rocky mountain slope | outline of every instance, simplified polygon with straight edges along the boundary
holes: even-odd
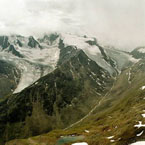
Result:
[[[145,101],[144,97],[145,89],[145,60],[141,60],[129,68],[128,68],[123,71],[116,79],[112,88],[103,98],[100,104],[98,104],[93,112],[91,112],[89,116],[77,124],[65,130],[56,130],[44,135],[38,136],[23,140],[15,140],[6,144],[9,145],[19,144],[21,145],[32,144],[36,144],[43,145],[41,144],[58,145],[63,145],[75,143],[80,142],[85,142],[89,145],[128,145],[135,142],[139,141],[143,141],[145,138],[144,130],[145,116],[144,112],[145,110]]]
[[[66,46],[70,46],[70,45],[74,46],[78,49],[82,49],[87,55],[89,58],[93,60],[99,65],[106,70],[112,75],[114,74],[115,75],[121,72],[122,69],[128,66],[131,66],[129,65],[138,61],[130,54],[129,53],[118,50],[112,47],[106,46],[101,45],[99,42],[97,42],[96,38],[90,37],[92,38],[90,38],[86,36],[79,36],[68,34],[61,34],[62,40],[63,38],[64,43]]]
[[[124,67],[128,66],[136,61],[130,54],[117,50],[107,47],[101,46],[97,41],[95,38],[90,38],[86,36],[80,36],[69,34],[61,34],[53,33],[55,34],[44,35],[44,37],[40,38],[37,39],[32,36],[28,37],[20,36],[21,35],[4,36],[0,36],[0,60],[5,61],[8,63],[13,63],[14,66],[20,71],[19,84],[17,84],[17,88],[12,92],[16,93],[22,91],[22,90],[30,85],[43,76],[53,71],[57,66],[61,64],[66,60],[73,55],[73,51],[71,47],[63,50],[59,48],[59,44],[60,40],[62,41],[64,46],[72,46],[76,49],[79,50],[83,50],[89,58],[96,62],[99,66],[103,68],[111,74],[109,75],[114,75],[114,76],[119,73]]]
[[[14,93],[20,92],[22,90],[36,81],[36,80],[54,70],[56,66],[58,58],[59,58],[59,51],[58,46],[57,44],[47,45],[48,44],[42,42],[41,45],[39,43],[35,38],[31,36],[27,38],[28,37],[25,37],[17,35],[12,35],[14,36],[1,36],[0,39],[0,47],[1,45],[0,51],[1,49],[0,55],[0,59],[9,63],[13,63],[14,66],[19,70],[21,75],[20,78],[19,83],[14,91]],[[47,40],[48,42],[50,41],[51,42],[53,40]]]
[[[20,71],[13,65],[15,64],[6,61],[0,60],[0,99],[3,96],[9,95],[8,94],[13,92],[16,88],[19,82],[20,75]]]
[[[145,47],[139,47],[135,49],[130,53],[132,54],[134,58],[145,58]]]

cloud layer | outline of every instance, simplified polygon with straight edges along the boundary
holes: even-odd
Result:
[[[0,0],[0,34],[11,34],[15,33],[25,35],[40,35],[52,31],[62,31],[78,33],[88,33],[97,37],[101,41],[106,44],[111,44],[124,50],[128,49],[132,49],[138,46],[145,45],[145,0],[83,0]]]

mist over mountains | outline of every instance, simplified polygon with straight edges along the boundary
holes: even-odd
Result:
[[[130,50],[130,51],[139,46],[144,46],[144,37],[145,27],[144,20],[145,22],[144,5],[145,4],[144,0],[136,1],[138,0],[129,0],[125,1],[117,0],[119,1],[111,0],[110,1],[104,0],[92,0],[91,2],[88,0],[60,0],[62,1],[56,0],[13,0],[12,4],[10,0],[2,0],[0,3],[0,28],[1,34],[19,34],[27,36],[33,35],[38,37],[43,34],[49,32],[53,32],[57,31],[64,32],[69,32],[77,34],[83,33],[83,35],[88,34],[96,37],[97,39],[105,44],[113,45],[117,48],[124,50]]]

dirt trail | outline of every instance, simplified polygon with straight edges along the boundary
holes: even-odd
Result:
[[[101,104],[105,98],[107,96],[108,96],[112,89],[113,89],[114,85],[115,82],[114,82],[111,88],[105,95],[97,104],[97,105],[94,106],[88,114],[78,121],[72,124],[63,130],[66,130],[73,127],[74,126],[78,124],[84,120],[88,117],[95,111],[97,107],[101,105]]]

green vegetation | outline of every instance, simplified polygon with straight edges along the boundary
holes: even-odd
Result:
[[[34,102],[33,104],[33,108],[31,116],[27,116],[25,121],[24,132],[24,136],[33,136],[47,132],[48,132],[54,128],[53,124],[55,124],[55,120],[54,118],[47,115],[43,109],[43,105],[39,102]]]

